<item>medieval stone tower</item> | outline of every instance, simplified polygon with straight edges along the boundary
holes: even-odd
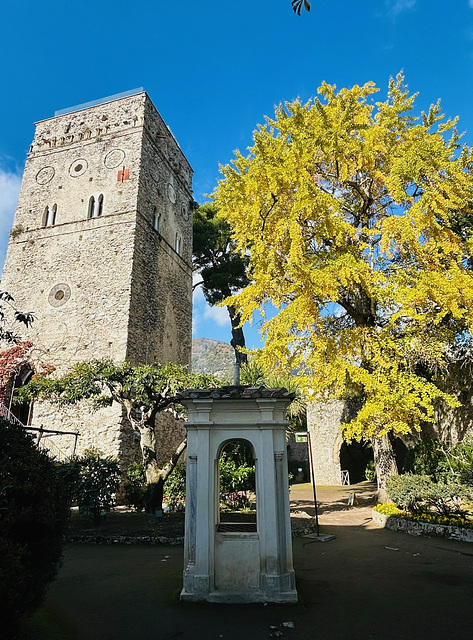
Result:
[[[189,363],[191,347],[192,170],[175,139],[145,92],[141,89],[55,113],[55,117],[37,123],[35,136],[27,157],[19,200],[2,278],[2,289],[12,293],[19,308],[32,310],[37,317],[30,331],[22,334],[33,342],[42,361],[64,372],[73,362],[103,358],[138,363],[167,362]],[[134,435],[127,430],[118,407],[92,414],[85,408],[72,408],[63,412],[44,404],[35,404],[32,423],[63,430],[76,429],[80,431],[79,450],[93,445],[106,452],[127,459],[133,446]]]

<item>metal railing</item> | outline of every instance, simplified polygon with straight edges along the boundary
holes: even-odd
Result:
[[[6,420],[21,427],[25,428],[25,425],[15,416],[13,414],[4,404],[0,402],[0,416]]]
[[[75,455],[77,445],[77,441],[80,434],[79,432],[64,431],[45,429],[42,425],[38,428],[31,425],[24,425],[4,404],[0,402],[0,416],[6,420],[26,430],[37,434],[36,441],[36,445],[47,452],[53,457],[59,461],[63,461]],[[63,436],[74,436],[74,442],[72,448],[72,453],[68,453],[58,446],[51,438],[58,435]]]
[[[62,462],[69,459],[71,456],[71,454],[66,452],[53,441],[50,437],[46,439],[46,438],[39,435],[37,441],[37,446],[47,452],[51,456],[57,460]],[[75,450],[75,445],[72,455],[73,457]]]

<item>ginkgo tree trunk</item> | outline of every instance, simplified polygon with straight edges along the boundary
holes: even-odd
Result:
[[[374,443],[381,490],[387,475],[395,472],[395,465],[381,467],[381,460],[394,460],[388,434],[399,436],[420,430],[425,423],[434,420],[434,406],[439,400],[454,405],[458,402],[435,383],[448,368],[452,346],[461,341],[470,342],[473,319],[473,273],[471,269],[473,177],[471,148],[460,142],[453,120],[444,118],[438,102],[425,113],[414,113],[416,95],[410,95],[401,74],[390,80],[386,99],[376,101],[377,87],[372,83],[341,90],[323,82],[317,97],[304,104],[297,100],[277,106],[275,116],[256,129],[248,155],[237,152],[232,164],[222,168],[223,176],[213,196],[220,215],[231,227],[238,250],[249,259],[249,286],[223,303],[235,305],[244,323],[270,303],[277,309],[262,326],[266,345],[257,357],[266,370],[295,370],[310,399],[321,400],[355,395],[362,400],[358,414],[343,427],[346,439],[367,439]],[[466,231],[459,221],[469,220]]]
[[[109,405],[114,401],[123,406],[130,424],[134,431],[139,434],[143,463],[146,476],[147,488],[145,506],[148,513],[154,514],[162,508],[163,491],[164,483],[174,468],[186,446],[186,439],[180,442],[167,462],[161,466],[157,463],[160,446],[159,433],[156,428],[156,419],[158,414],[165,411],[172,412],[176,418],[184,418],[184,408],[179,403],[177,393],[187,388],[205,388],[218,386],[218,381],[212,376],[190,373],[185,366],[170,363],[166,364],[139,365],[133,366],[127,362],[116,364],[106,359],[75,364],[68,372],[62,375],[37,375],[26,385],[17,391],[17,400],[33,399],[48,400],[59,405],[68,405],[87,400],[91,401],[91,408],[96,409]]]

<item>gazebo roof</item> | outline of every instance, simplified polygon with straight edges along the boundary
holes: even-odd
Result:
[[[295,398],[295,394],[287,391],[284,387],[270,388],[263,386],[223,386],[223,387],[204,389],[187,389],[177,394],[178,399],[215,399],[217,400],[232,399],[284,398],[291,401]]]

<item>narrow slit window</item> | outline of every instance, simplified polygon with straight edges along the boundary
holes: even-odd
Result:
[[[153,213],[153,227],[156,231],[160,232],[161,222],[161,213],[158,213],[157,209],[155,206]]]
[[[178,233],[176,233],[175,240],[175,250],[177,254],[181,255],[181,248],[182,243],[181,238]]]

